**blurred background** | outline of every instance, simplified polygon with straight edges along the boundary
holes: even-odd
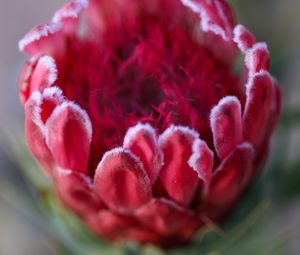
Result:
[[[300,109],[300,25],[300,19],[299,15],[300,5],[300,0],[232,0],[238,21],[253,31],[259,41],[267,41],[271,52],[272,66],[272,72],[280,80],[284,94],[284,108],[282,120],[273,143],[272,157],[269,162],[268,170],[265,174],[274,178],[276,188],[270,191],[274,197],[280,201],[278,223],[284,226],[294,226],[300,223]],[[23,131],[23,113],[18,98],[18,77],[25,58],[18,50],[17,45],[19,39],[30,29],[35,25],[49,20],[56,9],[66,2],[62,0],[28,0],[24,1],[14,0],[0,0],[0,31],[1,35],[0,44],[0,86],[1,90],[0,97],[0,130]],[[0,132],[0,255],[32,255],[36,254],[41,255],[53,254],[41,228],[31,219],[30,215],[26,215],[9,201],[9,195],[6,188],[8,183],[12,183],[25,193],[30,191],[9,152],[6,142],[7,137],[5,132]],[[287,255],[295,255],[300,254],[299,241],[300,234],[296,230],[288,242]]]

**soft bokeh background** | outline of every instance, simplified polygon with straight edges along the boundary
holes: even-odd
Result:
[[[294,179],[295,169],[291,170],[288,166],[295,165],[300,158],[300,127],[299,116],[300,102],[300,60],[300,19],[299,15],[300,5],[300,0],[232,0],[239,21],[252,30],[259,40],[268,42],[272,56],[272,72],[276,74],[282,84],[284,95],[284,116],[281,128],[273,145],[275,150],[283,146],[288,158],[287,167],[280,171],[291,171],[286,174],[294,181],[298,179],[300,188],[300,166],[298,175]],[[22,123],[23,114],[18,100],[17,89],[17,80],[25,57],[17,51],[17,41],[34,25],[49,20],[56,9],[66,1],[60,0],[28,0],[24,1],[16,0],[0,0],[0,86],[1,90],[0,97],[0,121],[1,129],[22,130]],[[8,156],[5,143],[6,137],[5,132],[0,132],[0,255],[31,255],[35,254],[44,255],[53,254],[42,230],[27,216],[19,209],[9,203],[5,188],[8,183],[14,183],[15,187],[20,187],[24,192],[28,192],[28,188],[14,161]],[[283,226],[299,224],[300,206],[300,193],[296,186],[292,191],[293,198],[282,204],[280,222]],[[298,243],[300,239],[297,231],[289,242],[288,255],[295,255],[300,254],[300,249]],[[288,123],[294,126],[283,129]],[[283,132],[289,132],[282,140]],[[296,184],[291,182],[291,186]]]

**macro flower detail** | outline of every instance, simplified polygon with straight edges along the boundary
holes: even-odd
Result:
[[[19,43],[19,48],[30,57],[23,69],[20,79],[20,98],[25,110],[25,131],[29,147],[37,161],[53,181],[54,186],[60,199],[68,208],[79,216],[94,233],[113,241],[132,239],[142,243],[153,243],[166,247],[175,246],[187,242],[210,221],[217,221],[230,211],[254,176],[259,173],[267,158],[271,136],[279,118],[281,106],[281,93],[277,82],[269,72],[269,54],[266,44],[257,42],[253,34],[241,25],[236,25],[231,8],[225,0],[113,0],[109,1],[93,0],[73,0],[57,11],[51,22],[34,27]],[[236,66],[240,55],[245,59],[242,71],[238,72]]]

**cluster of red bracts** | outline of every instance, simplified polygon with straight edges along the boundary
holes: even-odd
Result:
[[[20,81],[20,96],[25,108],[25,124],[27,141],[35,158],[52,179],[59,196],[65,205],[81,217],[93,231],[110,240],[131,239],[144,243],[148,242],[166,246],[173,246],[190,240],[194,233],[210,221],[218,220],[227,213],[265,161],[272,132],[280,115],[281,95],[277,82],[269,73],[269,54],[265,43],[256,43],[254,36],[241,25],[235,26],[230,7],[225,0],[140,0],[87,1],[73,0],[56,13],[51,23],[37,26],[20,41],[19,48],[32,57],[23,70]],[[234,74],[233,67],[238,49],[244,54],[245,64],[241,75]],[[86,19],[83,27],[89,32],[82,32],[80,16],[82,12]]]

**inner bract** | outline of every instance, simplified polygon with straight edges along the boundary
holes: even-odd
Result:
[[[93,131],[90,166],[92,175],[98,161],[106,151],[121,145],[127,130],[138,123],[150,123],[160,133],[172,124],[186,126],[197,130],[202,138],[211,144],[211,135],[209,125],[210,110],[223,97],[227,95],[235,95],[243,102],[243,91],[232,71],[232,67],[218,60],[209,48],[202,45],[193,33],[193,28],[187,27],[185,23],[164,22],[154,15],[143,14],[128,18],[124,15],[121,22],[113,19],[107,23],[104,30],[96,36],[82,37],[74,35],[68,35],[66,39],[66,51],[62,61],[58,61],[58,84],[68,99],[74,101],[87,111],[92,121]]]

